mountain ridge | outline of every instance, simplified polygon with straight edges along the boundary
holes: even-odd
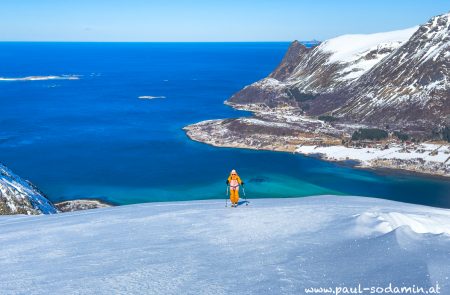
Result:
[[[14,173],[4,165],[0,163],[0,215],[21,214],[31,215],[46,214],[53,214],[58,213],[58,209],[45,197],[43,193],[38,190],[31,182],[24,180]]]
[[[298,42],[294,41],[289,48],[281,63],[268,77],[247,86],[227,100],[227,104],[238,106],[264,105],[270,108],[289,106],[297,108],[304,114],[314,116],[327,115],[334,116],[342,122],[362,123],[381,128],[391,125],[398,129],[420,134],[425,138],[433,137],[449,124],[450,104],[450,12],[434,17],[423,25],[403,30],[365,35],[358,34],[340,36],[323,42],[319,45],[312,48],[299,48]]]
[[[17,175],[11,170],[4,165],[0,163],[0,215],[14,215],[18,214],[31,215],[39,215],[43,214],[48,215],[60,213],[110,207],[115,205],[94,199],[80,199],[68,200],[57,203],[53,203],[47,198],[45,194],[38,189],[34,184],[29,181],[24,179]]]

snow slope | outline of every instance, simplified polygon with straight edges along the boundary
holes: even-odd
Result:
[[[3,294],[305,294],[304,289],[309,287],[364,286],[368,287],[393,285],[430,287],[438,283],[442,294],[450,294],[450,249],[450,210],[405,204],[378,199],[351,197],[322,196],[308,198],[251,200],[251,205],[225,209],[223,200],[142,204],[44,216],[6,216],[0,218],[1,235],[0,240],[0,289]]]
[[[340,76],[336,80],[343,81],[352,81],[358,78],[364,74],[408,40],[418,28],[418,26],[411,28],[402,30],[371,34],[352,34],[340,36],[323,42],[316,50],[330,53],[326,64],[338,63],[346,66],[339,72]]]
[[[360,58],[364,53],[381,45],[393,43],[391,44],[403,43],[409,39],[418,28],[418,26],[402,30],[371,34],[349,34],[330,39],[322,43],[317,49],[322,51],[332,53],[328,60],[329,63],[336,62],[353,62]]]

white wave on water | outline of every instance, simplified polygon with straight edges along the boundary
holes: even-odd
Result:
[[[58,76],[52,75],[50,76],[31,76],[14,78],[2,77],[0,77],[0,81],[36,81],[55,80],[78,80],[80,79],[78,75],[66,75]]]
[[[160,98],[167,98],[164,96],[140,96],[137,98],[142,99],[146,99],[148,100]]]

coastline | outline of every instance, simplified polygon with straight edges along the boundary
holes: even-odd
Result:
[[[341,166],[348,167],[355,169],[361,170],[370,171],[384,175],[399,175],[424,177],[424,178],[441,180],[448,181],[450,180],[450,176],[421,172],[419,171],[402,169],[394,167],[370,166],[365,166],[359,165],[359,162],[354,164],[348,164],[348,160],[329,160],[325,159],[319,154],[310,154],[310,155],[282,148],[273,149],[259,148],[250,146],[234,145],[221,145],[210,143],[195,139],[186,133],[189,139],[198,142],[219,148],[229,148],[244,149],[266,151],[275,152],[290,153],[300,155],[311,158],[314,158],[323,161],[335,163]],[[352,161],[358,161],[354,160],[350,159]]]
[[[236,148],[282,152],[287,152],[317,158],[324,161],[342,163],[350,160],[356,162],[353,168],[398,174],[412,174],[423,177],[439,178],[445,180],[450,180],[450,146],[442,143],[437,149],[443,151],[438,157],[440,161],[429,160],[429,151],[423,151],[423,147],[428,147],[432,149],[437,145],[430,143],[419,144],[408,150],[397,146],[384,152],[384,156],[376,157],[377,152],[382,154],[380,150],[375,148],[359,150],[345,147],[335,135],[336,131],[325,123],[320,121],[321,127],[317,128],[317,120],[298,115],[293,123],[277,116],[277,111],[272,113],[257,111],[253,107],[245,110],[254,112],[252,117],[229,119],[209,120],[190,125],[183,128],[186,134],[191,140],[208,144],[215,147]],[[338,149],[348,152],[343,157],[333,156],[333,151]],[[356,150],[360,156],[367,157],[367,160],[363,161],[353,154]],[[302,122],[314,123],[310,126],[295,123]],[[368,155],[361,155],[364,150]],[[288,114],[291,120],[293,114]],[[423,154],[417,154],[417,149]],[[370,158],[370,153],[376,154]]]

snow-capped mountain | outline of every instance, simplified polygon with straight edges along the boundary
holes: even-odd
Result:
[[[317,94],[334,92],[335,90],[347,85],[358,78],[408,40],[417,28],[417,27],[409,29],[383,33],[360,35],[346,35],[331,39],[324,42],[314,49],[309,56],[296,67],[291,76],[286,82],[290,84],[300,92]]]
[[[404,123],[413,122],[423,122],[425,126],[442,123],[450,113],[450,13],[433,18],[417,30],[408,41],[362,76],[345,91],[343,95],[350,97],[347,103],[335,111],[336,115],[354,118],[363,122]]]
[[[347,85],[358,78],[369,70],[381,60],[387,56],[409,39],[412,34],[418,29],[414,28],[392,32],[362,35],[346,35],[328,40],[313,48],[307,48],[296,41],[292,43],[281,63],[270,76],[247,87],[233,96],[228,102],[235,103],[257,103],[262,102],[271,106],[275,106],[285,102],[293,105],[312,99],[318,94],[331,93]]]
[[[40,214],[53,214],[58,212],[57,208],[31,183],[22,179],[5,166],[0,163],[0,215],[21,214],[33,215]]]
[[[346,35],[328,40],[311,49],[298,49],[299,45],[294,41],[279,67],[268,77],[245,88],[231,97],[228,102],[235,105],[261,104],[271,107],[287,105],[297,107],[308,115],[331,115],[343,122],[361,123],[383,127],[388,125],[411,131],[421,132],[427,136],[431,136],[450,123],[450,12],[433,18],[423,26],[397,31],[365,35]]]

